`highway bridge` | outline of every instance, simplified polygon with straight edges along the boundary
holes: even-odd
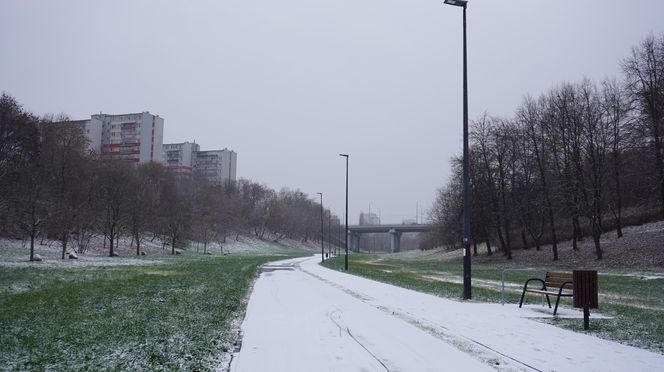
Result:
[[[348,235],[349,249],[355,251],[359,251],[360,235],[366,233],[390,233],[392,237],[391,242],[391,251],[392,253],[400,251],[400,238],[402,233],[415,232],[429,232],[434,229],[434,225],[424,224],[385,224],[381,225],[348,225]]]

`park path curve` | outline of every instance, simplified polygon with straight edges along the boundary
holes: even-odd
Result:
[[[492,370],[558,371],[653,371],[664,365],[664,355],[658,354],[558,328],[529,318],[549,317],[550,310],[533,305],[520,309],[514,304],[504,305],[455,301],[413,291],[327,269],[318,264],[320,256],[275,262],[264,266],[251,295],[242,329],[243,338],[240,351],[233,358],[230,371],[239,372],[289,371],[445,371],[453,370],[476,371]],[[579,313],[572,309],[561,309],[561,316],[578,317]]]

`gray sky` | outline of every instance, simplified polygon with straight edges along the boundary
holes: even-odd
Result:
[[[450,174],[449,158],[460,151],[462,142],[461,8],[442,5],[442,0],[363,0],[67,1],[1,0],[0,5],[0,90],[11,94],[35,114],[65,113],[78,120],[96,112],[113,113],[149,111],[165,118],[164,143],[196,140],[204,150],[228,147],[238,152],[238,175],[276,188],[298,188],[314,197],[316,192],[324,192],[324,204],[343,216],[345,163],[338,153],[350,153],[350,222],[356,224],[360,210],[381,211],[384,223],[414,218],[416,202],[428,208]],[[537,96],[560,82],[620,76],[619,62],[649,33],[664,33],[664,1],[550,0],[470,0],[468,9],[469,107],[471,120],[486,111],[494,115],[511,115],[526,93]]]

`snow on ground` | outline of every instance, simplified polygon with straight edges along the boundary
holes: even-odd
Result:
[[[230,366],[232,371],[438,371],[462,369],[466,371],[499,370],[517,370],[650,371],[660,369],[664,362],[663,355],[559,328],[533,319],[551,316],[551,310],[535,304],[519,309],[517,305],[506,305],[453,301],[330,270],[318,265],[318,256],[309,258],[284,261],[266,266],[255,285],[242,327],[243,334],[242,347]],[[581,317],[580,312],[566,307],[558,310],[563,317]],[[591,313],[591,322],[598,315]]]
[[[285,239],[276,243],[270,239],[263,240],[252,236],[240,236],[239,240],[235,240],[234,237],[227,238],[227,242],[222,245],[222,249],[224,253],[235,254],[254,254],[277,253],[282,253],[291,252],[299,250],[311,251],[316,248],[314,244],[301,242],[296,240]],[[215,243],[211,243],[208,250],[211,252],[220,252],[219,245]]]
[[[41,256],[43,261],[29,262],[29,241],[23,240],[0,238],[0,267],[26,267],[59,268],[98,266],[148,265],[164,263],[160,258],[169,257],[172,249],[168,246],[164,247],[159,239],[152,241],[148,238],[141,242],[141,250],[147,256],[137,256],[135,246],[130,238],[122,237],[119,242],[119,246],[115,251],[120,257],[108,257],[108,248],[104,246],[103,236],[94,236],[91,241],[89,249],[83,253],[77,253],[78,260],[62,259],[62,250],[60,241],[44,240],[43,245],[39,239],[35,243],[35,254]],[[271,240],[262,240],[252,236],[240,235],[238,239],[228,238],[221,248],[218,243],[209,243],[206,250],[209,254],[249,254],[253,255],[268,254],[277,255],[291,253],[295,251],[316,251],[317,247],[313,244],[286,239],[281,242],[275,242]],[[185,254],[192,253],[202,254],[205,250],[202,243],[191,243],[187,250],[177,248]],[[67,249],[67,253],[75,252],[74,245]]]

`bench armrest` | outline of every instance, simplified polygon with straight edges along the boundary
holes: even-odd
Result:
[[[528,284],[532,281],[538,281],[541,283],[541,287],[540,290],[545,290],[546,288],[544,280],[543,280],[539,278],[529,278],[524,285],[524,291],[527,290]]]
[[[540,290],[546,290],[546,288],[545,281],[539,278],[529,278],[524,285],[522,295],[519,305],[520,309],[522,305],[524,300],[525,295],[527,291],[528,284],[532,281],[537,281],[541,283],[541,287]],[[550,308],[550,303],[548,295],[546,297]]]
[[[568,284],[572,284],[573,286],[573,281],[566,281],[562,283],[559,289],[558,294],[559,298],[562,293],[563,289],[567,289],[570,290],[570,288],[566,288],[564,287]],[[571,290],[573,291],[573,287]]]

